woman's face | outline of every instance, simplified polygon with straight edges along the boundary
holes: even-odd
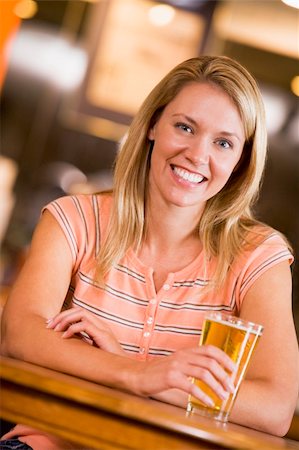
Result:
[[[155,141],[152,153],[149,177],[149,192],[152,199],[162,199],[163,203],[184,207],[190,207],[201,210],[207,201],[214,196],[224,187],[240,158],[245,141],[244,128],[236,106],[226,93],[218,86],[212,84],[195,82],[185,86],[171,102],[166,106],[158,120],[148,134],[148,138]]]

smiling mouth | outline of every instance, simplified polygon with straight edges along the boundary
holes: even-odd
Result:
[[[177,175],[177,176],[185,181],[196,184],[199,184],[207,180],[207,178],[199,174],[193,173],[195,172],[190,172],[184,169],[171,165],[171,168],[175,175]]]

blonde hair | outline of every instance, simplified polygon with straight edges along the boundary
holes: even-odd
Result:
[[[241,158],[227,183],[220,192],[208,201],[198,227],[199,236],[208,259],[217,256],[217,265],[213,281],[218,285],[223,282],[234,256],[240,251],[248,231],[255,223],[251,211],[251,207],[258,194],[265,164],[267,141],[264,108],[260,92],[254,79],[244,67],[230,58],[222,56],[200,56],[183,62],[169,72],[150,93],[141,106],[131,125],[127,136],[117,156],[114,173],[114,202],[107,236],[101,247],[98,257],[97,279],[101,282],[113,264],[117,263],[131,246],[136,249],[141,245],[145,230],[145,204],[151,153],[151,143],[148,138],[148,133],[166,106],[186,84],[194,82],[215,84],[222,88],[234,102],[239,112],[245,131],[245,143]]]

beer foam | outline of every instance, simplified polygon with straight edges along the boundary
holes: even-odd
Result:
[[[227,318],[223,319],[218,319],[216,314],[216,317],[215,317],[211,316],[207,316],[205,319],[206,321],[215,322],[225,326],[227,326],[238,329],[239,330],[251,333],[257,335],[261,335],[263,331],[263,326],[256,324],[252,322],[246,321],[237,317],[231,316],[227,316]]]

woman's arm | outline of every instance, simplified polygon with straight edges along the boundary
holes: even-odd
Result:
[[[234,367],[230,359],[222,352],[214,347],[186,349],[168,357],[148,362],[137,361],[119,353],[111,336],[103,343],[100,336],[98,346],[92,346],[74,336],[68,338],[62,337],[67,327],[55,332],[49,320],[57,317],[65,319],[65,313],[59,314],[70,283],[73,262],[70,249],[62,230],[52,215],[46,211],[43,215],[34,235],[28,258],[13,288],[3,313],[2,354],[14,357],[99,383],[126,390],[139,395],[150,396],[174,388],[193,394],[208,404],[210,399],[191,383],[190,376],[205,380],[221,397],[227,395],[230,390],[229,378],[228,374]],[[94,334],[93,323],[87,323],[89,334]],[[85,331],[75,327],[76,332]]]
[[[60,312],[70,284],[73,263],[70,249],[63,232],[54,217],[47,210],[42,216],[33,237],[28,257],[11,293],[3,311],[2,326],[1,353],[13,357],[98,382],[104,382],[108,380],[111,386],[127,387],[130,367],[126,358],[102,351],[78,339],[62,339],[62,333],[55,333],[47,327],[47,320],[55,316]]]
[[[244,299],[241,311],[241,318],[264,325],[264,331],[250,364],[245,380],[242,384],[234,407],[231,414],[231,420],[244,425],[282,436],[288,431],[294,412],[298,396],[299,372],[298,346],[292,314],[291,291],[291,274],[288,262],[283,262],[267,270],[250,288]]]
[[[246,378],[243,382],[230,416],[230,421],[276,435],[282,436],[286,434],[290,426],[298,397],[299,373],[299,360],[298,345],[293,321],[291,299],[291,274],[288,262],[283,262],[269,270],[260,277],[249,290],[243,302],[241,313],[241,317],[247,320],[264,325],[264,332],[259,342],[256,350],[250,363]],[[186,407],[187,399],[185,392],[172,389],[155,395],[156,399]]]

